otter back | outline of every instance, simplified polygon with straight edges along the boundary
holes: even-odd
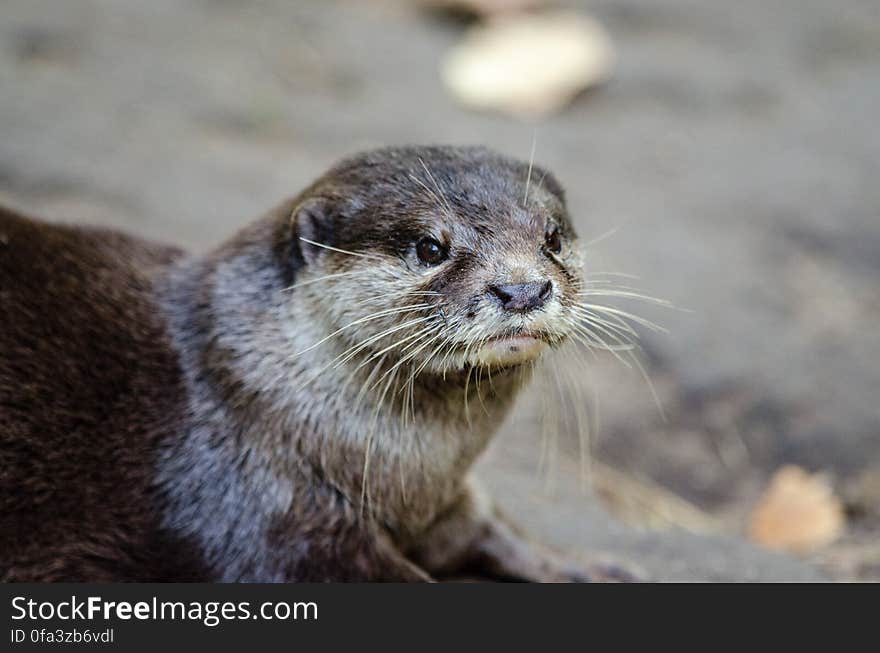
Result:
[[[182,413],[179,367],[152,295],[152,278],[181,254],[173,248],[152,244],[108,230],[56,226],[34,221],[0,208],[0,471],[0,575],[5,580],[160,580],[170,578],[196,578],[203,575],[185,543],[162,534],[151,494],[151,477],[157,446],[164,435],[178,428]]]

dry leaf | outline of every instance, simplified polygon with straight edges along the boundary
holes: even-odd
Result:
[[[449,53],[442,67],[443,80],[455,97],[464,104],[479,109],[493,109],[516,115],[539,116],[559,110],[585,89],[607,79],[610,74],[613,56],[610,38],[600,24],[585,16],[569,12],[555,12],[497,19],[471,29],[460,44]]]
[[[845,524],[843,507],[840,501],[834,494],[826,478],[820,475],[813,475],[798,467],[786,465],[776,473],[752,513],[749,534],[752,540],[766,547],[802,554],[812,552],[832,542],[841,535]]]

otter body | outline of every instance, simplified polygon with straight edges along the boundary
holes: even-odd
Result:
[[[0,210],[0,578],[9,581],[418,581],[466,573],[518,580],[584,580],[587,571],[567,565],[517,534],[476,488],[468,473],[528,378],[528,362],[566,339],[569,306],[579,286],[579,257],[560,188],[551,175],[479,148],[397,148],[351,158],[202,258],[107,230],[52,225]]]

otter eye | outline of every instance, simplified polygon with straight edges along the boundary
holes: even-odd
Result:
[[[446,248],[434,239],[425,237],[419,240],[416,246],[416,252],[420,261],[429,265],[436,265],[446,259],[447,253]]]
[[[548,251],[554,254],[559,254],[562,246],[561,239],[558,228],[554,226],[545,234],[545,246]]]

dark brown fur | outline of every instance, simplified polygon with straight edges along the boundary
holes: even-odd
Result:
[[[151,299],[154,280],[180,255],[179,251],[108,231],[47,225],[0,209],[0,407],[0,573],[5,580],[160,580],[172,578],[206,578],[193,548],[184,541],[163,531],[155,508],[143,498],[149,495],[157,444],[180,426],[184,406],[179,366],[157,303]]]

